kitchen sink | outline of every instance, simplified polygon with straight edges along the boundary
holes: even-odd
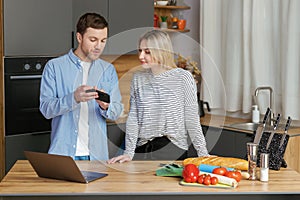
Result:
[[[226,125],[223,126],[225,127],[232,128],[241,130],[252,131],[252,132],[256,131],[256,130],[259,125],[259,123],[256,123],[249,122],[245,123],[237,123]]]
[[[222,127],[227,128],[234,129],[244,131],[248,131],[255,132],[259,125],[262,125],[262,123],[245,122],[243,123],[236,123],[225,125]],[[285,124],[279,124],[277,128],[276,132],[283,132],[285,127]],[[271,131],[273,130],[273,126],[266,124],[264,131]],[[290,125],[289,130],[295,129],[299,129],[300,127],[298,126],[291,126]],[[300,135],[300,132],[299,134],[296,135]]]

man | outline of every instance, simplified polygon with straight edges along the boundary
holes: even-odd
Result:
[[[108,154],[107,136],[106,125],[106,119],[115,120],[119,117],[123,109],[118,83],[118,78],[115,69],[113,65],[100,59],[99,58],[105,46],[107,38],[108,26],[107,22],[101,15],[94,13],[86,13],[78,20],[76,37],[78,42],[78,46],[73,52],[72,48],[67,54],[51,60],[46,64],[41,81],[40,96],[40,110],[44,116],[48,119],[52,118],[51,143],[48,153],[72,156],[76,160],[108,160]],[[98,92],[85,92],[92,89],[100,90],[110,95],[110,103],[98,100]]]

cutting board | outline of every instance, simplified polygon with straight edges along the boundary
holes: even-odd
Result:
[[[185,186],[192,186],[197,187],[212,188],[219,188],[230,189],[234,189],[234,187],[227,185],[221,184],[211,185],[207,185],[196,183],[188,183],[183,180],[182,179],[179,183],[180,185]]]

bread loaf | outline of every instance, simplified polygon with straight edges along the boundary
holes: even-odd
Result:
[[[188,158],[183,161],[183,164],[184,166],[188,164],[194,164],[198,166],[201,164],[205,164],[209,165],[225,167],[234,168],[237,170],[248,170],[248,163],[246,160],[237,158],[229,157],[210,156],[208,157],[202,157]]]

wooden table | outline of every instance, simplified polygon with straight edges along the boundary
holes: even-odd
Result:
[[[180,178],[174,177],[161,177],[155,176],[155,171],[159,166],[160,163],[169,163],[173,161],[136,161],[120,164],[120,163],[109,165],[99,162],[77,161],[78,165],[81,169],[109,173],[107,177],[95,181],[88,184],[83,184],[43,178],[38,177],[27,160],[19,160],[5,177],[0,184],[0,193],[1,199],[43,199],[113,199],[119,197],[122,199],[134,199],[133,195],[137,199],[143,198],[144,199],[193,199],[197,197],[197,199],[238,199],[244,198],[251,199],[284,199],[299,199],[300,195],[300,174],[290,169],[282,169],[279,171],[270,170],[269,178],[269,182],[265,183],[257,181],[242,180],[237,188],[233,189],[223,189],[183,186],[179,185]]]

